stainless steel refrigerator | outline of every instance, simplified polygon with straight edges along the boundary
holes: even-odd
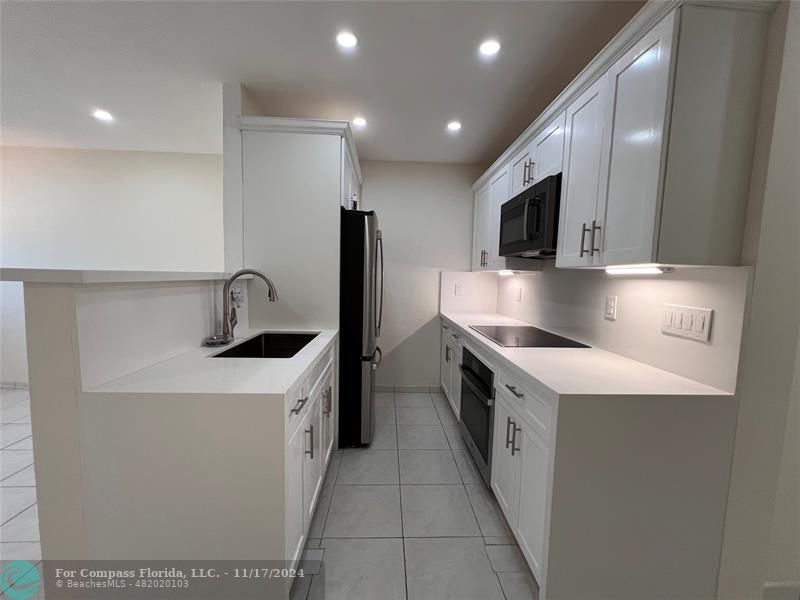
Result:
[[[372,442],[375,418],[375,373],[381,362],[382,354],[377,344],[382,321],[384,280],[383,241],[375,212],[341,209],[340,275],[339,368],[339,447],[352,447],[368,445]]]

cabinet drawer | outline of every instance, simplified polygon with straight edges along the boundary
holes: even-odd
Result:
[[[530,424],[543,440],[549,441],[553,420],[552,411],[549,405],[531,391],[529,386],[525,386],[517,379],[501,369],[497,375],[495,387],[502,391],[505,397],[509,398],[516,409]]]
[[[328,372],[332,368],[335,349],[331,348],[319,358],[312,368],[308,376],[291,388],[285,399],[286,431],[290,432],[294,430],[300,422],[314,399],[313,395]]]

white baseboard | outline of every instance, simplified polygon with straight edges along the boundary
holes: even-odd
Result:
[[[763,600],[800,600],[800,581],[796,582],[769,582],[765,584],[764,591]]]

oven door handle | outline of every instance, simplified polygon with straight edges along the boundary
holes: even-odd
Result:
[[[484,392],[480,390],[478,386],[474,381],[474,377],[469,370],[462,365],[458,365],[462,375],[462,382],[466,383],[467,385],[481,402],[488,407],[493,406],[493,399],[486,396]]]

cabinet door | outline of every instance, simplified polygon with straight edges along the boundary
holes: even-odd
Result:
[[[604,137],[607,96],[607,80],[604,74],[566,109],[565,143],[556,267],[578,267],[591,265],[593,253],[590,248],[592,222],[595,218],[599,193],[603,187]]]
[[[442,330],[441,352],[440,369],[440,380],[442,389],[445,396],[449,399],[450,397],[450,387],[451,373],[450,369],[452,348],[449,342],[447,332]]]
[[[345,144],[343,139],[342,144],[342,163],[341,186],[342,185],[340,202],[342,206],[348,209],[352,207],[351,205],[353,174],[352,166],[348,155],[345,149]]]
[[[606,120],[610,125],[610,144],[608,166],[608,178],[605,211],[598,211],[598,234],[602,240],[600,260],[595,263],[605,265],[647,263],[654,261],[663,145],[668,106],[673,38],[675,34],[675,12],[674,10],[613,65],[608,72],[609,102]]]
[[[545,536],[548,452],[545,442],[526,425],[522,425],[517,437],[522,457],[521,468],[519,502],[520,507],[516,531],[521,550],[526,557],[536,577],[540,578]]]
[[[334,392],[335,387],[333,383],[333,370],[330,369],[324,379],[322,391],[321,420],[320,428],[321,430],[321,437],[322,475],[324,479],[325,466],[327,465],[331,455],[335,433],[334,428],[335,423]]]
[[[456,341],[452,347],[450,367],[450,392],[449,399],[457,420],[460,420],[461,386],[461,373],[459,368],[462,358],[462,346]],[[457,340],[458,338],[454,335]]]
[[[557,174],[562,171],[566,114],[564,111],[549,124],[544,129],[533,141],[531,145],[531,151],[533,166],[533,171],[530,182],[538,181],[548,176]]]
[[[321,391],[314,400],[302,422],[299,433],[302,435],[304,455],[302,465],[304,526],[306,531],[310,524],[316,499],[322,480],[322,463],[320,438],[321,396]]]
[[[493,447],[491,471],[491,487],[503,511],[508,522],[513,526],[517,521],[520,474],[521,453],[515,450],[512,455],[512,442],[518,419],[502,393],[498,393],[495,405],[494,418]],[[516,438],[519,440],[519,431]]]
[[[473,238],[473,248],[472,271],[484,270],[488,266],[489,230],[490,202],[490,186],[488,183],[475,193],[474,207]]]
[[[533,145],[529,144],[526,148],[517,155],[513,160],[510,167],[510,197],[513,197],[534,183],[534,179],[531,169],[533,168],[532,151]]]
[[[505,257],[499,256],[501,206],[510,199],[510,186],[509,182],[510,178],[508,166],[495,176],[490,183],[490,207],[491,213],[489,221],[489,267],[493,270],[504,269],[506,265]]]
[[[291,560],[299,560],[305,541],[304,534],[305,530],[303,494],[304,433],[303,428],[299,427],[289,440],[287,448],[286,473],[286,555]]]

